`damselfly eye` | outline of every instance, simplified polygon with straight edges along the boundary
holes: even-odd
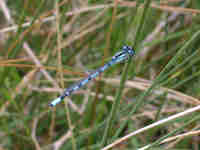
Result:
[[[127,47],[126,45],[122,47],[123,50],[127,50],[128,49],[128,45]]]
[[[126,45],[121,48],[125,51],[131,56],[135,55],[135,52],[132,47],[128,46],[126,46]]]
[[[135,56],[135,52],[131,47],[128,51],[129,55],[133,56],[134,54]]]

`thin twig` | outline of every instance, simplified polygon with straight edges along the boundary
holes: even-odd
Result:
[[[134,136],[142,133],[146,131],[155,127],[157,127],[171,121],[182,117],[188,115],[192,113],[200,110],[200,105],[197,106],[192,108],[191,108],[183,112],[171,116],[156,122],[152,124],[140,129],[133,132],[117,140],[111,144],[108,145],[101,150],[107,150],[125,141],[126,141],[130,138]]]

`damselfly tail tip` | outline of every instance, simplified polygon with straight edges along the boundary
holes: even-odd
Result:
[[[61,101],[61,98],[59,97],[57,98],[50,103],[49,106],[52,107],[53,107]]]
[[[49,103],[48,106],[52,107],[55,106],[51,103]]]

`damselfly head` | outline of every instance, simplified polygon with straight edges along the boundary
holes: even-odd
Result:
[[[132,47],[128,46],[127,47],[126,45],[122,47],[123,50],[127,52],[129,52],[127,53],[131,56],[135,55],[135,52]]]

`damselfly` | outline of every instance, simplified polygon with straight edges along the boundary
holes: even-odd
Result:
[[[103,66],[98,69],[92,73],[88,75],[88,77],[82,80],[68,88],[64,91],[63,95],[62,95],[51,102],[51,103],[48,105],[52,107],[61,102],[66,96],[70,96],[74,91],[76,91],[82,87],[86,84],[91,80],[95,78],[111,66],[115,64],[123,61],[126,60],[131,57],[135,55],[135,52],[132,47],[128,46],[123,46],[121,50],[122,50],[112,57],[112,59]]]

